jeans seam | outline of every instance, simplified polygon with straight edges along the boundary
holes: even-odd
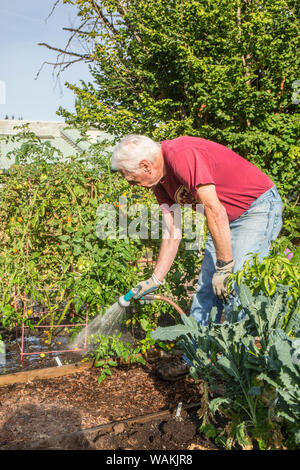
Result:
[[[268,213],[268,220],[265,235],[265,237],[268,237],[268,242],[270,246],[271,240],[271,235],[270,231],[271,227],[270,228],[271,222],[271,216],[269,216],[273,213],[274,209],[274,200],[271,199],[270,201],[270,205]],[[269,237],[268,235],[269,233]]]

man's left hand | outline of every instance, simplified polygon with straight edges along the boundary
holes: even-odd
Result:
[[[234,260],[232,260],[225,264],[221,261],[217,261],[216,267],[216,271],[213,276],[212,281],[212,285],[214,294],[221,300],[226,301],[227,295],[227,285],[229,276],[232,272],[234,264]]]

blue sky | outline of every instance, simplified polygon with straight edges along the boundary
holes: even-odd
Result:
[[[63,27],[73,27],[79,24],[75,7],[68,5],[59,4],[51,17],[45,22],[55,2],[54,0],[11,0],[1,2],[0,11],[0,86],[4,83],[6,92],[5,101],[0,99],[0,119],[4,119],[5,115],[19,117],[30,120],[63,121],[62,117],[56,115],[57,109],[62,106],[72,111],[74,107],[74,94],[63,85],[67,82],[79,84],[79,80],[91,81],[91,77],[86,63],[80,62],[70,66],[61,76],[59,82],[53,74],[53,67],[45,64],[37,79],[35,78],[44,61],[55,62],[57,53],[36,44],[41,41],[63,49],[69,36],[67,32],[62,30]],[[84,52],[78,44],[74,43],[73,52]]]

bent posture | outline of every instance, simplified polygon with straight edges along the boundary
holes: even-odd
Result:
[[[227,296],[227,281],[230,273],[240,270],[250,253],[258,253],[261,259],[268,255],[271,242],[277,238],[282,226],[282,203],[278,192],[270,178],[254,165],[227,147],[202,138],[185,136],[159,143],[145,136],[129,135],[121,140],[113,152],[112,165],[131,184],[151,188],[157,199],[170,232],[170,237],[162,240],[158,259],[152,277],[139,283],[136,299],[159,288],[175,259],[180,241],[175,234],[174,214],[170,208],[174,203],[195,205],[199,203],[203,205],[209,232],[205,247],[205,251],[198,282],[191,308],[191,313],[200,324],[207,325],[212,306],[217,306],[219,321]],[[162,379],[174,380],[188,372],[190,366],[183,360],[173,360],[158,372]]]

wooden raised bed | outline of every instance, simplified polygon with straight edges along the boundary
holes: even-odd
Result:
[[[18,372],[0,376],[0,386],[3,386],[18,383],[25,383],[37,379],[41,380],[56,377],[73,374],[93,367],[93,360],[88,362],[81,362],[60,366],[56,366],[47,368]]]

